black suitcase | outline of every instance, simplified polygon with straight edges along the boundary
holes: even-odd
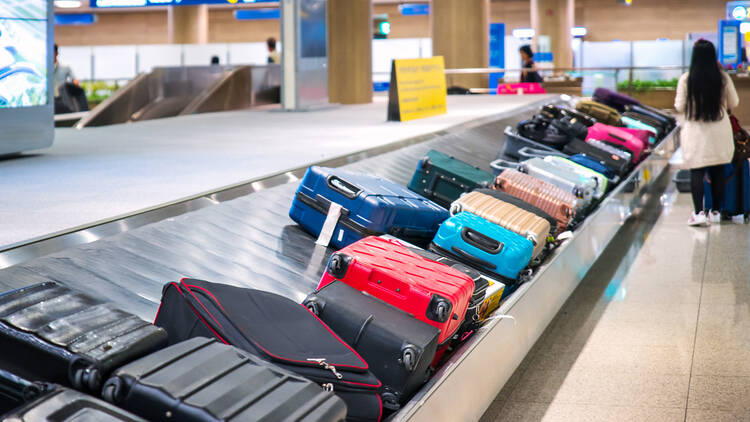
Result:
[[[308,296],[303,303],[309,309],[320,318],[367,361],[372,371],[383,384],[383,406],[390,410],[396,410],[408,400],[427,380],[431,374],[430,367],[437,349],[440,330],[382,301],[339,281],[335,281]]]
[[[623,115],[624,117],[628,117],[646,124],[654,128],[658,132],[654,135],[658,139],[662,139],[665,135],[671,129],[667,126],[661,121],[652,117],[652,116],[632,111],[626,111]]]
[[[38,382],[31,382],[5,371],[0,370],[0,420],[10,422],[35,422],[39,421],[62,422],[92,422],[99,421],[114,422],[118,421],[131,422],[146,422],[140,418],[101,400],[57,385]]]
[[[574,117],[564,116],[559,118],[554,119],[550,122],[550,126],[556,128],[559,132],[564,134],[568,137],[569,141],[576,139],[586,140],[588,132],[588,126],[587,126]]]
[[[638,105],[634,105],[626,106],[626,111],[638,113],[642,115],[646,115],[659,122],[668,131],[672,130],[677,125],[677,121],[674,116],[672,116],[659,109],[647,105],[642,104]]]
[[[103,387],[102,394],[105,399],[151,421],[211,422],[254,421],[340,422],[346,419],[346,406],[342,400],[308,380],[260,359],[244,351],[209,338],[197,337],[174,345],[142,358],[118,369]]]
[[[548,104],[543,106],[540,113],[544,115],[551,120],[557,118],[566,117],[575,118],[579,122],[589,127],[596,123],[596,120],[589,116],[569,108],[559,106],[551,104]]]
[[[373,421],[381,418],[382,404],[379,392],[382,383],[369,371],[368,363],[329,328],[305,307],[287,298],[268,292],[184,278],[180,283],[168,283],[164,288],[161,305],[155,324],[166,329],[169,334],[170,345],[195,337],[205,337],[214,338],[239,348],[290,371],[303,376],[333,391],[347,404],[348,412],[347,421]]]
[[[28,378],[70,385],[77,389],[99,392],[102,383],[112,370],[126,363],[165,346],[167,342],[167,335],[165,331],[115,306],[51,282],[46,282],[0,294],[0,342],[2,346],[0,366]]]
[[[564,148],[563,152],[570,155],[574,155],[579,154],[584,155],[606,166],[614,171],[621,178],[627,174],[631,167],[632,162],[616,155],[610,154],[605,151],[580,140],[577,139],[572,141]]]

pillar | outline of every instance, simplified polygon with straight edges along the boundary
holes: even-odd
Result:
[[[372,0],[328,0],[328,79],[329,99],[330,103],[351,104],[371,103],[373,97],[372,74],[372,41],[373,35]]]
[[[431,30],[433,45],[433,56],[444,56],[446,68],[488,68],[489,52],[489,0],[432,0],[431,7]],[[447,75],[447,86],[461,86],[465,88],[486,88],[488,84],[488,74],[471,74],[467,75]]]
[[[557,68],[571,68],[574,64],[573,53],[571,45],[572,39],[571,30],[574,26],[575,8],[575,0],[531,0],[531,21],[535,34],[534,43],[537,44],[537,39],[541,34],[550,37],[550,45],[554,58],[554,66]]]
[[[199,5],[197,6],[173,6],[168,8],[168,26],[169,42],[175,44],[208,44],[209,22],[208,5]]]

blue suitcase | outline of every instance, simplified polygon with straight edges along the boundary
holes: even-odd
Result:
[[[574,154],[567,159],[569,160],[590,169],[603,175],[608,179],[613,180],[617,180],[618,176],[614,170],[610,167],[595,159],[584,154]]]
[[[724,165],[724,172],[726,181],[723,204],[719,207],[724,217],[727,218],[737,215],[744,215],[746,221],[750,212],[750,166],[747,160],[743,160],[743,167],[741,172],[735,172],[736,163],[733,163]],[[711,187],[709,181],[704,178],[704,205],[706,209],[712,209],[712,202]]]
[[[622,121],[626,126],[628,128],[646,130],[652,133],[653,136],[649,136],[649,143],[653,146],[656,142],[656,138],[661,136],[661,131],[654,127],[631,117],[627,116],[623,116]]]
[[[522,236],[468,212],[460,212],[447,220],[441,225],[430,247],[432,251],[452,257],[457,260],[491,276],[498,276],[505,280],[518,280],[520,272],[528,266],[532,257],[534,246],[530,240]]]
[[[386,234],[417,244],[427,244],[434,235],[440,223],[449,217],[448,211],[431,201],[391,181],[370,175],[323,167],[313,166],[308,169],[296,193],[288,215],[306,231],[315,236],[319,236],[328,215],[331,202],[343,207],[333,230],[329,245],[339,249],[365,237]]]

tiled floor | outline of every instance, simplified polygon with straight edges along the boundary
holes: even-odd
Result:
[[[658,206],[646,210],[625,227],[561,310],[482,418],[482,422],[501,421],[723,421],[750,420],[750,226],[726,223],[708,228],[689,228],[684,224],[692,208],[689,195],[676,193],[671,186]]]

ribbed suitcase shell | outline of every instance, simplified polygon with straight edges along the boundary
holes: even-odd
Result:
[[[628,129],[629,128],[645,130],[651,132],[652,136],[649,137],[649,143],[653,145],[656,142],[657,138],[661,139],[662,130],[635,118],[627,115],[628,113],[622,117],[623,124],[624,123]]]
[[[641,115],[645,115],[659,122],[661,127],[663,127],[665,131],[669,131],[675,127],[677,123],[675,117],[669,114],[664,111],[644,104],[634,105],[626,106],[626,111],[637,113]]]
[[[633,162],[636,163],[640,161],[647,144],[642,140],[630,133],[618,127],[598,123],[589,128],[587,139],[595,139],[609,143],[627,149],[632,155]]]
[[[395,410],[407,402],[412,395],[427,381],[431,373],[430,367],[436,353],[440,331],[433,326],[425,323],[390,305],[339,281],[335,281],[310,294],[303,303],[366,360],[372,372],[383,384],[381,395],[384,403],[384,407]]]
[[[597,139],[589,138],[586,143],[604,151],[617,156],[621,157],[629,162],[633,162],[633,154],[626,150]]]
[[[534,177],[552,184],[574,195],[579,198],[577,204],[579,211],[587,208],[594,200],[598,182],[594,179],[556,165],[541,158],[533,158],[523,162],[519,167],[519,171],[526,173]]]
[[[152,421],[216,422],[223,421],[302,421],[308,422],[344,421],[347,409],[343,401],[307,379],[277,367],[235,347],[223,344],[209,338],[197,337],[176,344],[131,363],[117,370],[107,382],[103,390],[104,397],[118,405]]]
[[[309,233],[318,236],[326,219],[331,202],[335,202],[343,207],[342,214],[334,230],[330,245],[337,249],[343,247],[369,235],[378,235],[386,233],[418,243],[426,243],[431,239],[440,223],[449,216],[447,211],[431,201],[389,180],[367,174],[352,172],[336,169],[314,166],[308,169],[296,193],[289,213],[290,217]]]
[[[533,254],[534,246],[529,239],[468,212],[461,212],[451,217],[442,224],[430,247],[439,253],[446,252],[458,260],[479,270],[510,280],[518,280],[520,272],[529,265]]]
[[[165,346],[167,342],[167,335],[165,331],[113,305],[51,282],[46,282],[0,294],[0,338],[4,363],[12,365],[19,362],[30,378],[60,383],[68,383],[78,389],[87,389],[98,392],[103,381],[110,371],[132,360]]]
[[[599,172],[593,170],[575,162],[574,162],[567,158],[552,156],[544,157],[544,161],[551,163],[559,168],[560,170],[573,172],[587,178],[592,178],[596,180],[596,185],[593,196],[596,199],[600,199],[607,191],[609,182],[606,176]]]
[[[452,339],[462,324],[474,291],[474,281],[464,273],[442,264],[431,261],[414,253],[400,243],[376,237],[368,237],[333,254],[318,286],[318,290],[337,279],[396,307],[441,330],[439,341],[441,345]]]
[[[631,166],[631,162],[618,154],[614,154],[580,140],[575,140],[567,145],[564,152],[571,154],[568,158],[575,162],[577,161],[571,157],[578,156],[584,156],[590,159],[598,162],[602,165],[607,167],[614,175],[608,175],[606,176],[613,179],[615,174],[616,176],[623,177],[629,170]]]
[[[461,196],[458,200],[453,203],[450,209],[452,215],[465,211],[479,216],[529,239],[534,245],[533,258],[537,257],[546,247],[546,241],[550,231],[550,225],[548,221],[534,214],[486,194],[476,191]]]
[[[47,392],[37,399],[28,403],[22,407],[0,416],[5,422],[38,422],[42,421],[59,422],[147,422],[141,418],[101,400],[79,392],[59,387],[55,387],[52,392]]]
[[[493,175],[485,171],[438,151],[430,150],[424,158],[418,163],[417,168],[408,186],[411,190],[432,200],[438,204],[446,208],[463,193],[470,191],[476,188],[489,186],[493,179]]]
[[[505,170],[497,177],[493,188],[512,195],[541,209],[558,221],[556,235],[564,232],[576,216],[577,198],[571,194],[551,184],[515,170]]]
[[[621,125],[621,115],[613,108],[597,102],[589,100],[579,100],[576,104],[576,110],[588,115],[592,117],[601,123],[616,126]]]

